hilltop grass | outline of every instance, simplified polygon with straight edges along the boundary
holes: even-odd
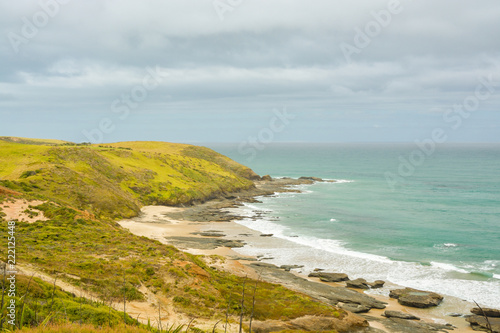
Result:
[[[119,143],[107,146],[74,145],[69,143],[57,144],[29,144],[0,140],[0,185],[42,199],[47,199],[61,204],[90,212],[99,218],[108,219],[126,218],[137,215],[142,205],[168,205],[172,206],[187,205],[205,201],[224,194],[252,187],[253,183],[249,178],[256,177],[253,171],[207,148],[177,144],[150,142]]]

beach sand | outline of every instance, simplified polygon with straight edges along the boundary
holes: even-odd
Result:
[[[234,240],[253,243],[284,241],[269,237],[261,237],[259,232],[245,227],[233,221],[217,222],[196,222],[178,219],[172,219],[167,215],[182,213],[186,208],[155,206],[147,206],[142,209],[142,214],[135,218],[118,222],[121,226],[128,229],[134,234],[151,238],[166,244],[171,244],[186,252],[198,255],[219,255],[228,259],[220,267],[236,275],[257,278],[258,274],[255,269],[249,266],[250,262],[260,261],[265,262],[265,258],[245,258],[239,253],[237,248],[219,247],[213,248],[210,242],[215,239]],[[446,296],[444,302],[437,307],[428,309],[412,308],[400,305],[397,301],[386,296],[369,293],[370,296],[387,303],[386,309],[371,309],[367,314],[363,315],[369,322],[371,327],[377,328],[387,332],[396,332],[384,326],[387,320],[382,314],[387,310],[394,310],[415,315],[425,322],[443,324],[448,323],[456,327],[452,332],[473,332],[464,318],[447,316],[451,313],[459,313],[468,314],[468,310],[472,308],[474,304]],[[345,287],[344,283],[325,283],[316,278],[308,278],[306,272],[292,270],[293,274],[309,280],[338,287]],[[200,233],[211,234],[224,234],[218,237],[200,235]],[[285,285],[290,287],[289,281],[272,281]],[[390,285],[391,288],[396,289],[400,286]],[[186,242],[187,237],[190,241]]]

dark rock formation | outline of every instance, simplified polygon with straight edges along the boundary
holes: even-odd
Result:
[[[488,321],[484,316],[477,315],[473,315],[466,318],[466,321],[470,323],[472,329],[480,331],[488,331],[489,327],[488,328],[489,324],[491,327],[491,331],[494,333],[500,333],[500,318],[490,317],[488,317]]]
[[[303,278],[297,276],[289,272],[286,272],[278,268],[256,268],[261,274],[261,278],[266,281],[273,282],[279,281],[285,286],[308,295],[332,305],[336,305],[340,302],[345,303],[362,305],[371,308],[384,309],[387,303],[378,300],[368,295],[351,290],[344,287],[336,287],[316,282],[309,281]],[[250,266],[255,266],[255,263],[251,263]]]
[[[382,288],[384,286],[385,282],[386,281],[381,280],[377,280],[373,282],[369,282],[367,283],[370,288],[374,289],[378,288]]]
[[[207,237],[222,237],[227,236],[221,232],[223,231],[213,230],[207,230],[209,231],[199,232],[195,232],[191,234],[193,234],[202,236]]]
[[[309,274],[308,277],[316,277],[320,278],[321,281],[326,282],[338,282],[345,281],[349,280],[348,275],[344,273],[329,273],[317,271]]]
[[[213,238],[186,237],[185,237],[165,237],[165,239],[168,243],[180,248],[205,249],[214,249],[220,247],[227,247],[232,248],[243,247],[246,243],[240,240],[232,240]]]
[[[265,175],[261,177],[261,180],[266,181],[271,181],[273,180],[271,176],[269,175]]]
[[[272,234],[260,234],[260,237],[271,237],[274,235]]]
[[[340,333],[354,332],[369,326],[368,322],[361,317],[352,313],[345,313],[338,318],[328,317],[307,316],[298,318],[288,321],[269,320],[265,321],[255,321],[252,325],[252,331],[256,333],[267,333],[291,330],[315,332],[330,331],[336,331]]]
[[[440,324],[425,322],[421,320],[420,321],[414,320],[410,320],[392,317],[390,318],[385,318],[375,317],[364,314],[359,315],[371,322],[378,322],[382,324],[386,330],[384,332],[411,333],[424,333],[443,332],[447,332],[456,328],[450,324]]]
[[[319,182],[323,182],[323,179],[322,178],[314,177],[301,177],[298,179],[305,180],[309,180]]]
[[[346,282],[346,286],[350,288],[363,289],[370,289],[366,280],[362,278],[357,278],[359,279],[351,280]]]
[[[365,313],[369,311],[370,309],[369,307],[357,304],[352,304],[346,303],[348,304],[343,303],[339,303],[338,306],[343,309],[354,313]]]
[[[305,267],[302,265],[281,265],[280,268],[283,269],[288,272],[292,269],[297,269]]]
[[[436,293],[418,290],[410,288],[403,289],[391,290],[389,296],[392,298],[398,299],[399,303],[406,306],[421,308],[426,308],[439,305],[444,297]]]
[[[411,314],[401,312],[397,311],[392,311],[386,310],[383,315],[388,318],[398,318],[408,320],[419,320],[421,319]]]
[[[472,314],[483,316],[500,318],[500,310],[491,308],[480,308],[476,307],[470,310]]]

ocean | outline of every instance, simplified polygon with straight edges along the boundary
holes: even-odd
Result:
[[[290,177],[311,176],[337,180],[333,183],[321,183],[299,186],[303,193],[282,193],[260,199],[263,203],[252,203],[238,209],[238,213],[249,217],[237,222],[252,229],[273,234],[275,239],[286,240],[286,245],[273,246],[273,242],[250,244],[237,251],[249,255],[265,254],[273,264],[304,264],[304,272],[319,268],[335,272],[346,272],[351,278],[362,277],[369,280],[381,279],[400,285],[433,291],[492,307],[500,308],[500,144],[449,144],[421,149],[413,144],[278,144],[268,145],[254,156],[240,154],[238,145],[214,144],[209,147],[251,168],[260,175],[268,174],[274,177]]]

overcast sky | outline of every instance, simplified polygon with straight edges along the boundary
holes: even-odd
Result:
[[[432,138],[433,130],[442,130],[448,142],[500,142],[500,4],[498,0],[383,1],[293,0],[61,0],[23,1],[0,0],[0,136],[54,138],[76,141],[110,142],[129,140],[157,140],[177,142],[243,142],[254,136],[258,142],[410,142]]]

